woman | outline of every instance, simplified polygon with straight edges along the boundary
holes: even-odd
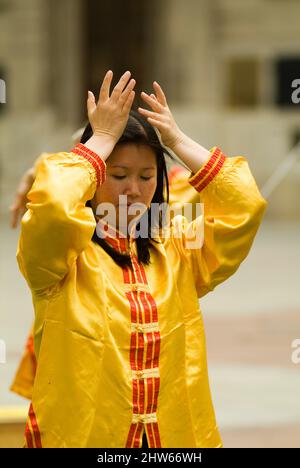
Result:
[[[197,208],[199,201],[199,194],[187,181],[189,173],[186,169],[177,163],[172,164],[168,172],[169,192],[169,203],[170,207],[178,207],[178,209],[189,203],[192,209],[191,212],[192,219],[196,218]],[[11,391],[25,398],[31,400],[36,369],[36,357],[34,351],[33,328],[27,339],[22,356],[12,383],[10,387]],[[14,200],[10,208],[10,225],[14,230],[18,225],[19,220],[26,211],[27,195],[32,186],[36,176],[38,166],[42,159],[49,154],[44,152],[35,160],[34,165],[25,172],[21,178],[14,196]],[[75,146],[78,142],[83,142],[92,135],[92,130],[89,123],[86,128],[80,128],[72,135],[72,142]],[[176,210],[170,212],[170,216],[174,215]],[[84,138],[82,137],[85,130]]]
[[[135,82],[126,71],[110,94],[112,75],[110,70],[103,80],[97,105],[93,94],[89,92],[87,108],[93,134],[69,153],[63,152],[46,156],[40,162],[23,219],[17,254],[18,265],[31,290],[35,310],[34,345],[37,361],[37,370],[25,433],[25,447],[140,447],[144,431],[150,447],[223,447],[211,399],[207,370],[204,327],[198,300],[235,272],[248,253],[266,208],[266,201],[262,198],[245,158],[240,156],[229,158],[216,146],[209,151],[186,136],[178,127],[169,108],[163,89],[154,81],[155,97],[142,93],[142,97],[152,110],[139,108],[139,118],[130,113],[134,97]],[[153,128],[159,131],[162,143],[173,151],[192,172],[187,182],[200,194],[205,213],[189,223],[185,216],[174,216],[168,229],[164,229],[161,215],[154,219],[157,229],[152,232],[148,225],[147,236],[139,236],[140,229],[151,217],[154,203],[164,203],[168,188],[164,150]],[[116,224],[107,223],[102,207],[115,207]],[[141,208],[138,218],[132,214],[137,204]],[[129,230],[120,215],[128,214]]]

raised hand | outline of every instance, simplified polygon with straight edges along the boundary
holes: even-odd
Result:
[[[149,95],[143,91],[141,94],[142,99],[151,107],[152,111],[139,107],[138,111],[146,117],[150,124],[157,128],[161,136],[162,143],[172,149],[182,140],[183,134],[176,123],[167,103],[166,97],[162,89],[158,83],[154,80],[153,87],[156,94]]]
[[[102,136],[111,138],[116,143],[121,136],[125,128],[129,115],[130,110],[134,99],[135,93],[133,89],[136,83],[134,79],[129,80],[131,74],[128,70],[124,73],[110,95],[110,87],[113,75],[113,73],[110,69],[105,76],[100,89],[98,102],[96,103],[94,94],[90,91],[88,93],[87,108],[89,120],[95,136]]]

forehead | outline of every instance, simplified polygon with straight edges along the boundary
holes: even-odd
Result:
[[[153,149],[146,145],[141,145],[131,144],[123,144],[115,147],[113,151],[107,160],[107,165],[111,167],[117,167],[119,166],[131,168],[153,168],[155,169],[157,165],[156,161],[156,157],[155,153]]]

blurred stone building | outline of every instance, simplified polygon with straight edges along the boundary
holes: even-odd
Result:
[[[294,104],[291,99],[293,79],[300,78],[300,2],[294,0],[142,0],[0,0],[0,78],[6,83],[6,103],[0,104],[0,177],[1,211],[5,211],[10,204],[17,181],[22,173],[42,151],[69,150],[72,146],[70,135],[86,121],[86,97],[88,88],[97,93],[105,72],[110,68],[114,71],[115,79],[128,68],[137,80],[135,107],[140,106],[139,94],[141,90],[151,91],[152,81],[157,80],[166,92],[170,106],[183,130],[206,147],[218,145],[230,156],[243,155],[247,158],[260,188],[298,140],[300,132],[300,104]],[[298,217],[300,213],[298,198],[300,194],[300,163],[298,163],[272,194],[267,215],[285,219]]]

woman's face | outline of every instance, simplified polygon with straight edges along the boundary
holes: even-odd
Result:
[[[108,203],[114,207],[116,216],[116,226],[119,230],[123,226],[124,214],[125,212],[128,223],[141,214],[149,207],[155,192],[157,184],[157,166],[155,153],[148,145],[129,143],[116,146],[106,162],[106,181],[97,189],[94,197],[91,202],[94,213],[102,217],[106,215],[99,204],[104,203]],[[140,204],[141,211],[136,211],[132,214],[136,205],[133,205],[130,210],[129,204]],[[124,197],[119,198],[120,194]]]

